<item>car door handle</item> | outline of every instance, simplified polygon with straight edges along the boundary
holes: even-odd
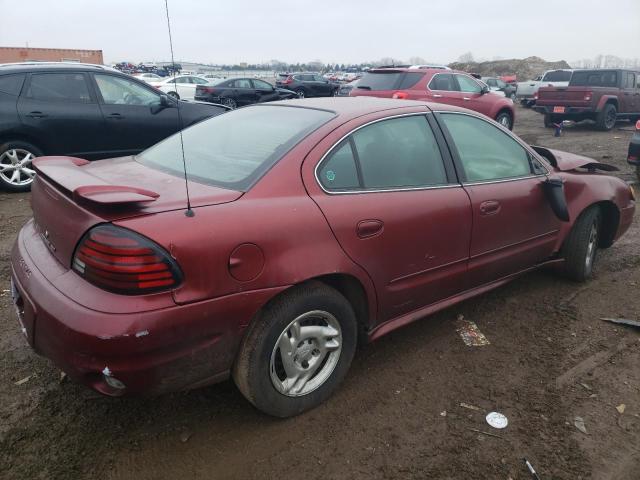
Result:
[[[482,215],[492,215],[496,214],[500,211],[501,207],[500,202],[493,200],[488,201],[480,203],[480,211]]]
[[[369,238],[381,234],[383,230],[384,225],[382,221],[374,219],[369,220],[363,220],[359,222],[356,229],[358,237],[362,239]]]
[[[463,97],[464,102],[465,101],[468,101],[472,99],[468,97]]]
[[[117,120],[121,120],[125,118],[124,116],[118,113],[112,113],[107,116],[107,119]]]
[[[43,112],[37,111],[33,111],[26,115],[27,117],[36,118],[44,118],[48,116],[48,115],[41,113]]]
[[[439,94],[433,94],[433,97],[436,98],[442,98],[443,95]]]

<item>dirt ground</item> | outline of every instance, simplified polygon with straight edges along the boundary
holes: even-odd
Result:
[[[640,320],[640,221],[614,248],[601,252],[594,280],[584,285],[568,282],[546,271],[531,274],[489,294],[464,303],[395,332],[360,350],[344,383],[328,402],[307,414],[288,420],[274,420],[254,410],[230,382],[195,391],[147,399],[114,399],[101,397],[60,377],[60,373],[48,360],[39,357],[27,347],[14,318],[9,293],[9,251],[19,228],[30,216],[29,195],[0,194],[0,479],[230,479],[261,478],[334,479],[530,479],[522,458],[530,460],[542,479],[637,479],[640,463],[640,332],[601,321],[602,316]],[[634,178],[624,159],[631,132],[623,122],[610,133],[597,132],[587,125],[566,129],[562,138],[554,138],[536,113],[519,108],[515,131],[529,142],[583,154],[620,166],[622,178]],[[456,331],[456,317],[460,314],[475,322],[491,343],[481,347],[466,347]],[[488,411],[503,412],[510,422],[505,430],[495,430],[484,422]],[[577,415],[584,420],[586,434],[573,426]],[[462,402],[478,409],[460,407]],[[622,414],[615,407],[625,404]]]

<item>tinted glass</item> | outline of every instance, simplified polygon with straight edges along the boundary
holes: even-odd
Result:
[[[595,70],[590,71],[576,71],[572,77],[569,86],[592,86],[613,87],[617,86],[617,71],[607,70]]]
[[[206,79],[198,77],[191,77],[191,79],[192,83],[197,84],[204,85],[202,84],[207,84],[208,82]]]
[[[503,81],[499,79],[496,79],[495,81],[499,89],[500,88],[504,88],[506,87],[506,83]]]
[[[634,74],[630,72],[626,72],[625,75],[625,83],[624,88],[628,88],[630,89],[635,88],[636,82],[636,78]]]
[[[480,93],[481,89],[480,85],[469,77],[464,75],[455,75],[458,82],[460,91],[464,92],[473,93]]]
[[[531,175],[530,156],[521,145],[508,135],[486,121],[467,115],[442,113],[441,117],[450,133],[461,161],[467,181],[471,182],[504,179]]]
[[[356,165],[351,146],[350,141],[345,141],[341,146],[334,150],[328,159],[324,161],[321,167],[318,171],[318,177],[322,185],[328,190],[350,190],[359,189],[360,186],[357,174]]]
[[[363,128],[354,133],[353,138],[360,164],[365,189],[379,189],[411,187],[445,184],[447,180],[441,155],[431,129],[423,116],[410,116],[381,121]]]
[[[258,106],[239,109],[207,120],[183,130],[183,143],[188,177],[193,181],[237,190],[245,191],[298,142],[308,134],[335,116],[329,112],[310,109],[272,106]],[[154,168],[162,170],[176,176],[184,176],[181,149],[181,138],[178,133],[137,155],[137,161]]]
[[[253,80],[254,86],[255,88],[263,90],[271,90],[271,88],[272,88],[270,84],[264,81],[260,80]]]
[[[239,79],[241,80],[236,80],[234,85],[236,89],[237,88],[250,89],[252,88],[250,81],[247,79]]]
[[[497,81],[494,79],[489,79],[485,80],[486,84],[491,87],[496,87],[497,85]]]
[[[458,89],[457,85],[455,84],[454,79],[452,74],[436,74],[431,80],[429,84],[429,89],[433,90],[446,91],[457,91]]]
[[[148,106],[159,103],[160,99],[158,94],[143,87],[131,80],[110,75],[96,74],[95,79],[99,90],[105,104],[134,105],[139,105]]]
[[[6,75],[0,76],[0,92],[10,94],[15,96],[19,95],[24,81],[25,75],[23,74],[18,74],[14,75]]]
[[[35,100],[50,101],[72,102],[77,103],[90,103],[91,99],[84,75],[80,73],[49,73],[45,74],[32,74],[30,84],[26,96]]]
[[[420,73],[416,73],[410,72],[405,74],[401,79],[400,83],[397,88],[400,89],[409,89],[415,85],[425,74]]]
[[[572,72],[568,71],[553,71],[545,74],[542,80],[550,82],[569,82],[572,76]]]
[[[396,86],[400,81],[403,74],[399,72],[393,73],[374,72],[376,73],[368,72],[370,73],[365,73],[359,82],[359,87],[368,87],[367,90],[375,91],[396,89]]]

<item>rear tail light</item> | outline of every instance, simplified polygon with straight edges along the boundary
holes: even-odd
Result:
[[[89,282],[98,287],[118,294],[137,295],[175,288],[182,280],[180,269],[173,258],[161,247],[145,237],[126,229],[110,225],[100,225],[87,232],[78,244],[73,258],[72,269]]]
[[[199,86],[195,89],[200,93],[212,94],[216,92],[216,89],[211,87],[207,87]]]
[[[393,99],[407,99],[409,98],[409,94],[407,92],[399,91],[397,92],[395,92],[392,96]]]
[[[286,84],[291,84],[293,82],[293,78],[294,77],[290,76],[286,78],[283,83]]]
[[[640,130],[640,120],[638,120],[635,125],[636,130]]]
[[[535,99],[533,100],[538,100],[539,96],[539,93],[537,92],[535,92],[533,98]]]
[[[584,101],[591,101],[592,97],[592,92],[586,92],[584,95]]]

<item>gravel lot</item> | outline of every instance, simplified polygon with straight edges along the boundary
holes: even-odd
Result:
[[[344,384],[326,404],[300,417],[278,421],[256,412],[230,382],[195,391],[147,399],[113,399],[100,397],[68,381],[61,381],[60,373],[49,361],[34,354],[21,336],[10,303],[8,255],[18,229],[30,217],[29,194],[0,194],[0,479],[219,479],[269,478],[330,479],[430,478],[447,479],[531,479],[522,460],[527,457],[543,479],[637,479],[640,457],[640,337],[638,331],[600,321],[601,316],[640,319],[640,251],[638,218],[628,235],[610,249],[601,253],[594,280],[584,285],[570,283],[545,270],[522,277],[510,285],[409,326],[361,349]],[[587,125],[566,129],[563,137],[554,138],[551,130],[542,128],[542,116],[519,107],[515,131],[529,142],[583,154],[620,167],[620,176],[631,181],[634,172],[624,163],[631,127],[621,122],[613,132],[597,132]],[[455,330],[458,314],[474,321],[492,344],[481,347],[466,347]],[[510,421],[506,430],[493,430],[484,420],[487,411],[502,411]],[[584,419],[586,435],[573,426],[576,415]],[[615,408],[624,403],[624,414]]]

